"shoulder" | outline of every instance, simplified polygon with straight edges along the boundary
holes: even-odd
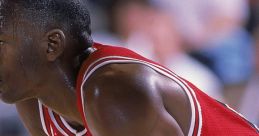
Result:
[[[91,100],[95,100],[102,101],[111,100],[110,102],[116,103],[119,97],[120,98],[121,98],[120,102],[121,104],[123,100],[124,101],[128,103],[132,103],[129,101],[140,99],[141,101],[145,100],[142,98],[152,97],[149,99],[153,99],[151,98],[160,95],[154,94],[158,92],[149,91],[152,87],[149,82],[150,78],[149,76],[154,76],[154,75],[153,71],[149,69],[144,66],[137,64],[110,64],[101,68],[94,72],[84,85],[84,89],[85,99],[90,102],[95,102]]]
[[[151,69],[146,66],[138,64],[109,64],[107,65],[102,67],[95,71],[90,77],[84,85],[84,89],[87,94],[93,93],[93,89],[95,94],[99,94],[103,93],[104,89],[106,94],[107,93],[124,93],[128,91],[132,92],[130,93],[136,92],[141,93],[142,89],[140,88],[144,88],[146,89],[152,87],[151,85],[150,87],[150,79],[154,81],[155,83],[154,78],[157,74]],[[147,92],[145,89],[145,93],[156,93],[154,92]],[[96,95],[93,97],[98,97],[101,95]],[[159,80],[158,78],[157,76],[157,80]],[[92,95],[87,95],[90,96]]]
[[[162,122],[166,120],[165,113],[164,115],[165,110],[163,105],[163,101],[158,86],[162,79],[154,70],[146,66],[139,64],[109,64],[95,71],[84,85],[84,104],[86,119],[91,131],[97,132],[101,135],[106,135],[110,134],[116,136],[123,134],[126,136],[131,135],[139,136],[140,135],[149,135],[153,129],[157,127],[158,121]],[[174,130],[180,133],[179,128],[176,122],[172,121],[172,127],[170,131]]]

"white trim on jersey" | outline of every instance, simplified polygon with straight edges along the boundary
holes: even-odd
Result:
[[[72,133],[76,136],[81,136],[85,135],[87,131],[86,128],[83,130],[79,132],[76,131],[78,130],[73,129],[65,120],[64,118],[59,115],[58,116],[60,117],[61,121],[66,128]],[[47,108],[48,110],[48,114],[49,114],[51,118],[50,118],[52,122],[53,122],[55,126],[58,130],[63,136],[69,136],[69,134],[67,134],[57,122],[56,117],[55,119],[53,111],[49,108]],[[41,121],[42,126],[45,133],[46,134],[49,136],[48,132],[46,128],[45,119],[44,121],[45,116],[44,118],[43,108],[43,105],[38,99],[39,109]],[[53,133],[53,129],[50,125],[51,129],[52,132],[50,133]]]
[[[46,126],[44,118],[43,107],[42,108],[43,104],[39,101],[41,100],[38,100],[39,109],[41,122],[42,127],[46,135],[49,136]]]
[[[82,135],[86,134],[87,130],[86,128],[83,130],[79,132],[77,132],[77,130],[73,128],[66,122],[64,118],[60,116],[60,118],[65,127],[74,134],[76,135],[74,136],[84,136]]]
[[[195,93],[194,94],[194,90],[190,87],[188,86],[186,82],[182,80],[182,81],[191,91],[191,92],[193,95],[197,103],[199,116],[199,125],[198,129],[199,127],[198,131],[197,136],[200,136],[201,135],[202,121],[202,114],[201,107]],[[190,134],[188,134],[188,136],[193,136]]]
[[[201,134],[202,122],[202,117],[201,108],[199,103],[194,92],[185,82],[180,79],[178,79],[179,77],[175,74],[169,70],[162,67],[158,65],[145,61],[137,59],[125,57],[117,56],[107,56],[109,57],[104,57],[92,63],[85,72],[84,75],[83,81],[81,85],[81,98],[82,106],[84,114],[85,114],[84,99],[83,90],[83,86],[92,73],[94,72],[99,68],[105,65],[113,63],[136,63],[143,64],[147,66],[168,77],[173,80],[181,86],[187,95],[190,102],[192,115],[191,119],[191,123],[190,128],[188,134],[188,136],[192,136],[195,128],[195,122],[196,116],[195,109],[195,105],[194,103],[198,104],[197,105],[199,116],[198,136]],[[110,59],[112,60],[107,60],[98,64],[98,62],[99,62],[106,59]],[[195,99],[195,101],[193,100],[192,96],[193,95]],[[189,88],[190,92],[188,90]],[[122,60],[117,60],[120,59]],[[94,66],[93,68],[91,67]]]
[[[51,119],[55,126],[58,130],[63,136],[69,136],[58,124],[55,118],[52,110],[48,108],[48,111]]]
[[[50,126],[51,135],[54,136],[56,135],[54,134],[52,126]]]

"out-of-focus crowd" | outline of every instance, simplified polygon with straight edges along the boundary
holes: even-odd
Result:
[[[212,97],[227,104],[242,114],[253,123],[259,125],[259,1],[255,0],[87,0],[92,20],[92,29],[94,41],[102,43],[123,46],[130,49],[167,67],[174,72],[192,82],[203,91]],[[18,118],[14,107],[0,102],[0,136],[21,136],[26,135]]]

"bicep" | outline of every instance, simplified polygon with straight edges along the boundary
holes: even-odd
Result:
[[[176,134],[177,135],[181,133],[179,126],[176,122],[165,110],[160,96],[155,85],[154,80],[151,81],[148,74],[146,76],[144,71],[143,73],[144,75],[138,74],[137,77],[135,73],[127,72],[113,72],[108,70],[109,72],[105,72],[101,74],[96,76],[89,82],[90,86],[85,93],[85,109],[86,119],[88,122],[90,129],[94,134],[102,136],[150,136],[155,134],[164,135],[168,134],[172,135]],[[133,66],[131,70],[134,72],[141,73],[140,71],[133,71],[137,69]]]

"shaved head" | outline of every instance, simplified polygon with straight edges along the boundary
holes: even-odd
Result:
[[[4,23],[6,23],[16,18],[20,21],[24,20],[28,20],[35,29],[39,30],[45,33],[52,29],[57,28],[62,30],[68,33],[80,43],[78,44],[83,44],[88,46],[92,46],[92,41],[90,37],[91,33],[90,26],[90,16],[88,11],[86,7],[86,2],[79,0],[1,0],[0,4],[1,8],[0,21],[0,27],[3,27]]]

